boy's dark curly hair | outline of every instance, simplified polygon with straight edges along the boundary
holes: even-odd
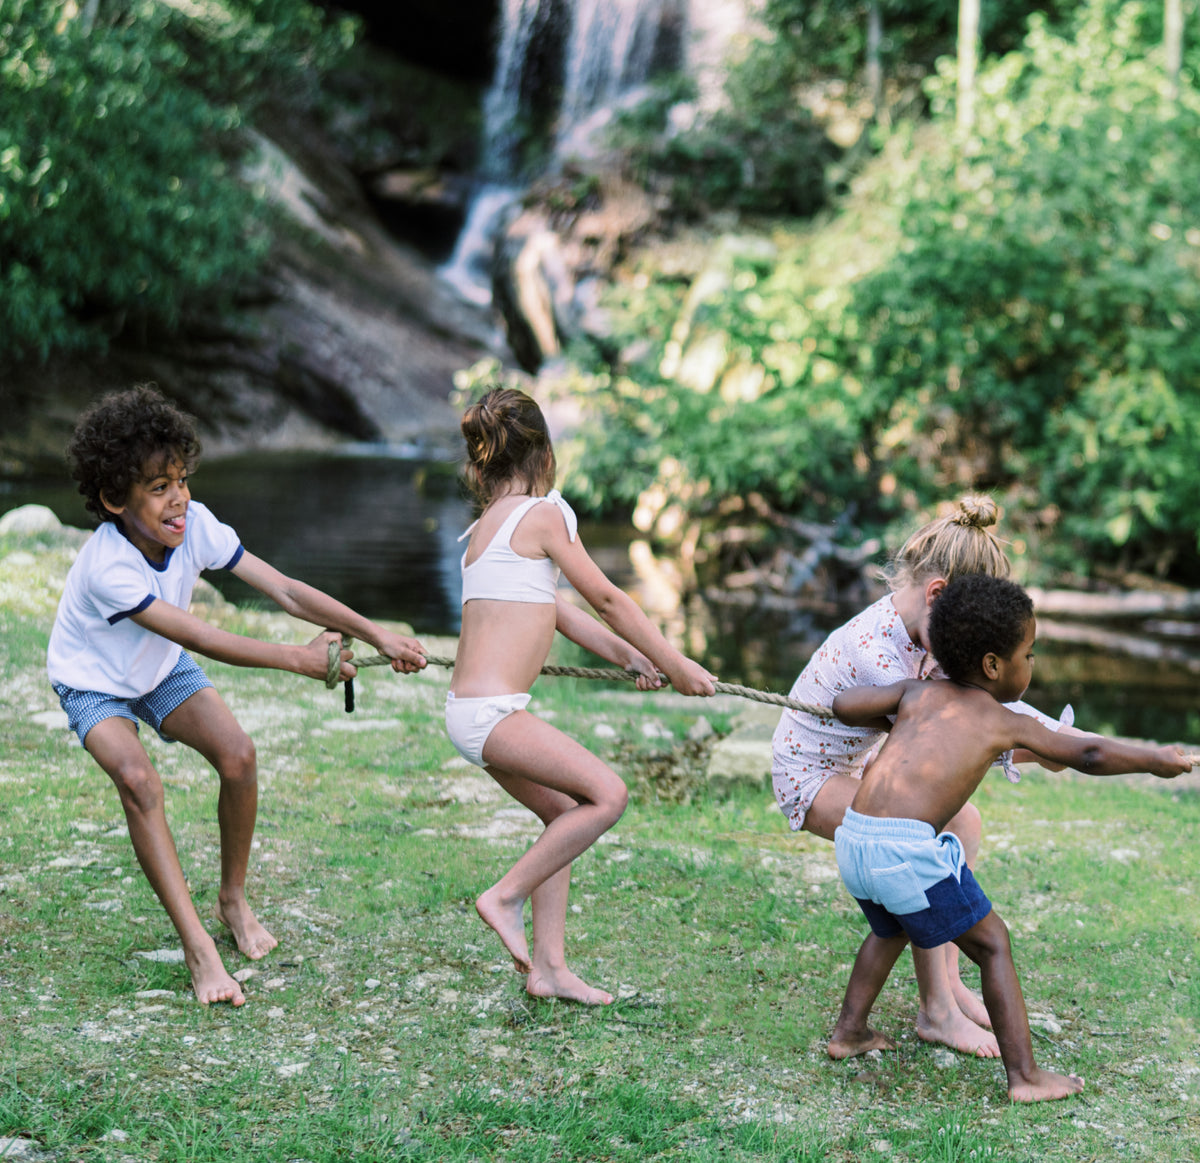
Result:
[[[1006,658],[1018,647],[1034,615],[1032,601],[1023,588],[1009,580],[985,574],[969,574],[957,578],[946,586],[931,607],[928,632],[931,651],[948,678],[959,682],[968,681],[979,673],[984,656],[990,652]]]
[[[117,507],[126,504],[131,486],[166,457],[179,458],[190,474],[198,462],[201,450],[194,418],[178,409],[152,384],[142,384],[125,391],[107,394],[89,406],[78,422],[66,452],[73,477],[89,511],[102,522],[115,519],[105,506],[101,495]]]

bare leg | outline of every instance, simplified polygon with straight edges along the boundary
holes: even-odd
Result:
[[[885,939],[870,933],[861,946],[856,958],[837,1023],[827,1047],[828,1056],[839,1059],[860,1055],[874,1049],[895,1049],[894,1041],[870,1027],[867,1022],[871,1010],[897,959],[909,941],[905,935]]]
[[[476,907],[482,919],[497,932],[520,971],[533,975],[535,967],[526,945],[523,915],[524,902],[572,862],[619,819],[627,803],[627,789],[614,771],[581,745],[528,712],[520,710],[501,721],[490,734],[483,753],[490,772],[511,795],[537,812],[546,822],[546,829],[500,880],[477,899]],[[566,891],[570,874],[544,898],[551,916],[560,911],[565,926]],[[546,930],[545,968],[550,970],[552,960],[562,960],[561,941],[553,927]]]
[[[190,697],[164,720],[163,732],[198,751],[210,762],[219,776],[218,819],[221,841],[221,882],[215,916],[230,929],[241,952],[253,960],[261,958],[278,944],[276,938],[261,924],[250,908],[244,891],[257,811],[256,755],[253,743],[239,725],[215,689],[207,688]]]
[[[559,998],[584,1004],[610,1004],[613,999],[607,992],[589,985],[569,970],[565,961],[565,924],[570,882],[569,864],[531,892],[533,940],[532,966],[526,982],[526,990],[532,997]],[[537,814],[545,824],[579,805],[570,796],[497,769],[489,769],[490,773],[511,796]]]
[[[960,1006],[953,983],[957,978],[957,950],[953,954],[954,974],[949,973],[946,948],[954,950],[953,945],[933,950],[912,949],[919,994],[919,1007],[916,1025],[918,1036],[928,1042],[943,1044],[953,1049],[983,1057],[998,1057],[1000,1052],[995,1036],[970,1017]],[[861,783],[851,776],[836,775],[830,777],[818,793],[805,819],[804,830],[831,840]],[[959,990],[972,998],[970,992],[958,981]],[[978,828],[973,846],[978,850]],[[971,808],[977,821],[979,812]]]
[[[960,951],[955,943],[948,943],[941,948],[945,954],[946,963],[945,970],[950,989],[955,1002],[967,1019],[983,1028],[990,1029],[991,1023],[982,999],[962,982],[960,974]],[[982,825],[980,813],[973,803],[968,802],[947,824],[946,830],[957,836],[962,843],[967,864],[974,872],[976,867],[982,838]],[[999,1050],[997,1045],[994,1050],[980,1056],[998,1056]],[[993,1037],[988,1045],[995,1042]]]
[[[566,866],[531,893],[533,925],[533,968],[526,981],[526,990],[532,997],[557,998],[589,1005],[609,1005],[613,1000],[612,995],[583,981],[568,968],[565,961],[565,919],[570,880],[570,866]]]
[[[993,910],[957,940],[965,953],[980,966],[983,992],[999,1043],[1007,1077],[1009,1098],[1017,1102],[1049,1101],[1071,1096],[1083,1090],[1083,1080],[1075,1075],[1062,1075],[1039,1068],[1034,1060],[1031,1037],[1023,996],[1012,957],[1007,927]]]
[[[238,1007],[246,1001],[239,985],[225,969],[212,938],[199,920],[189,893],[165,815],[162,782],[140,742],[133,722],[116,716],[99,722],[87,735],[86,748],[111,779],[119,792],[137,861],[179,935],[196,997],[201,1003],[229,1002]]]

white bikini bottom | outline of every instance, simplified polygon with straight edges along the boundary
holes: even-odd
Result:
[[[445,721],[449,738],[464,759],[477,766],[484,767],[483,748],[491,732],[500,721],[515,712],[526,708],[532,698],[529,693],[505,694],[483,697],[459,698],[448,691],[445,706]]]

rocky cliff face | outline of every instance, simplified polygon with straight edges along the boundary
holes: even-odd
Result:
[[[0,430],[0,474],[59,470],[63,447],[80,409],[99,393],[151,380],[198,417],[208,454],[258,448],[320,447],[349,439],[411,444],[432,454],[457,446],[458,420],[448,401],[455,371],[504,347],[488,316],[460,302],[440,281],[430,261],[386,233],[361,194],[359,184],[314,135],[280,126],[274,140],[261,139],[256,164],[291,223],[272,265],[255,286],[242,288],[239,309],[228,319],[190,319],[177,335],[144,334],[126,323],[103,357],[55,358],[49,365],[18,369],[2,386],[4,422]]]
[[[588,198],[576,202],[579,173],[547,161],[544,177],[514,180],[506,223],[490,240],[489,286],[477,308],[443,282],[435,269],[466,216],[487,155],[487,117],[468,115],[493,73],[496,40],[506,11],[500,0],[414,0],[405,6],[354,0],[345,5],[362,15],[372,50],[452,81],[464,105],[443,102],[437,83],[407,81],[416,104],[400,96],[387,67],[331,79],[349,113],[325,139],[314,125],[289,123],[286,112],[261,137],[253,177],[270,189],[291,223],[268,271],[254,285],[239,288],[239,308],[231,317],[190,319],[177,335],[150,334],[127,320],[113,320],[114,342],[102,357],[56,358],[49,365],[20,369],[0,384],[0,475],[60,469],[63,445],[82,406],[102,392],[152,380],[198,417],[209,454],[256,448],[309,448],[353,440],[411,444],[432,453],[458,446],[457,418],[448,401],[455,372],[490,354],[534,373],[577,335],[604,336],[605,322],[594,306],[624,248],[654,232],[661,207],[624,181],[586,118],[563,151],[587,171]],[[659,55],[671,49],[699,81],[703,105],[718,88],[725,48],[759,0],[643,0]],[[548,49],[537,40],[513,85],[514,109],[546,104],[534,87]],[[568,16],[595,18],[603,6],[581,0],[540,0],[551,25],[568,27]],[[615,94],[626,67],[608,63]],[[565,58],[551,72],[574,76]]]

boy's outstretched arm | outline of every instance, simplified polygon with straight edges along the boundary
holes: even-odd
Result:
[[[904,680],[885,686],[861,686],[851,687],[839,693],[834,698],[832,708],[834,716],[849,726],[864,727],[880,730],[889,730],[892,724],[890,717],[897,713],[901,699],[905,691],[915,680]]]
[[[287,576],[260,558],[246,551],[232,570],[234,574],[263,593],[288,613],[316,625],[334,629],[349,637],[367,642],[382,654],[392,659],[392,669],[412,673],[426,666],[425,649],[418,640],[385,629],[315,587]]]
[[[1085,774],[1101,776],[1146,772],[1161,778],[1174,778],[1193,769],[1190,760],[1180,748],[1172,745],[1154,746],[1128,743],[1100,735],[1070,732],[1054,732],[1018,714],[1016,723],[1017,744],[1038,756],[1066,765]]]
[[[179,644],[187,650],[231,665],[280,669],[323,680],[327,678],[329,643],[341,641],[340,631],[325,631],[305,645],[271,643],[223,630],[165,601],[155,599],[149,606],[131,618],[142,627]],[[343,648],[339,679],[343,680],[353,677],[356,672],[350,660],[352,652]]]

